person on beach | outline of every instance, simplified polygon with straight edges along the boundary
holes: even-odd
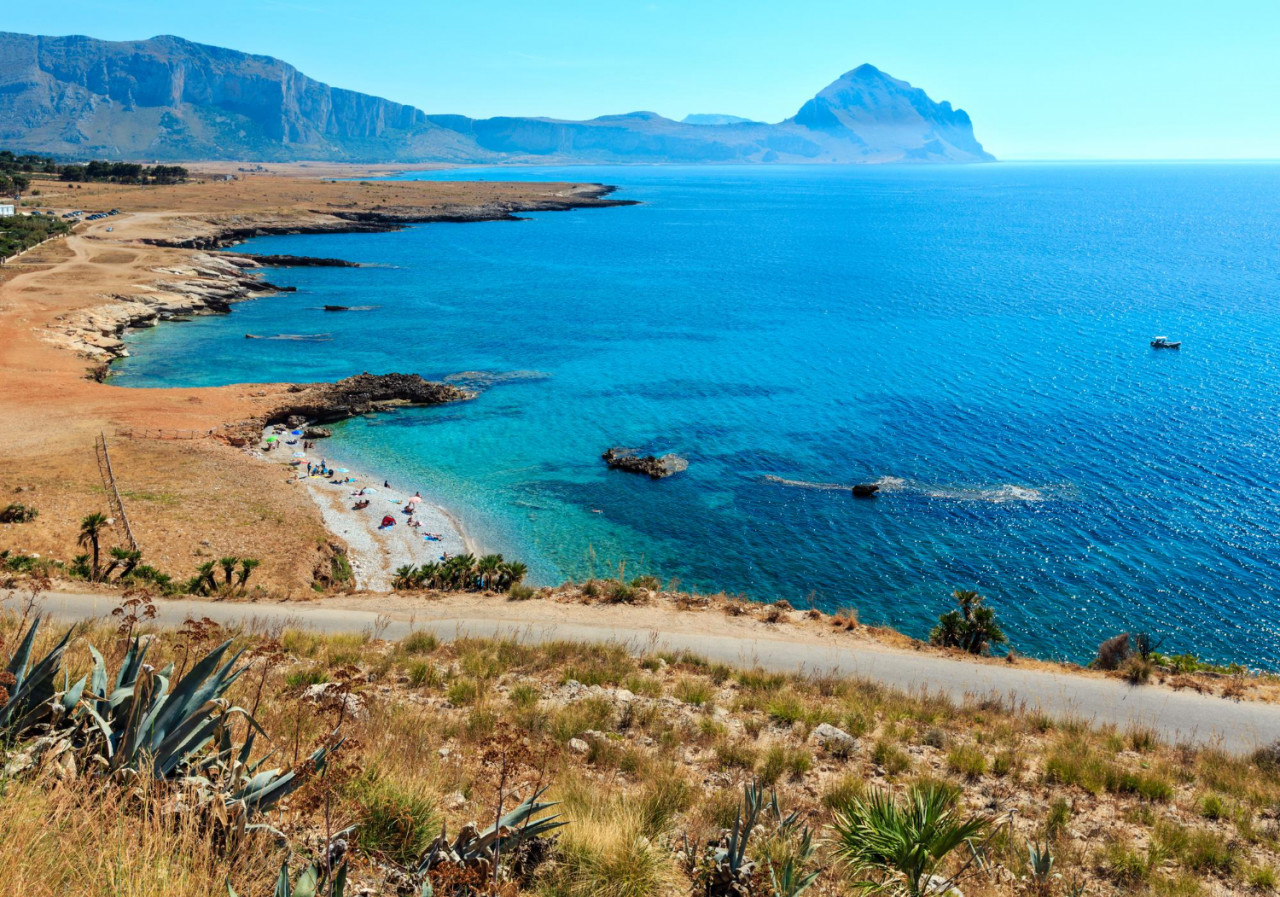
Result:
[[[384,488],[386,489],[390,489],[389,481],[384,481]]]

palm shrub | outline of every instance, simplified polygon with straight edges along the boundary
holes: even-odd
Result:
[[[236,587],[243,592],[247,589],[247,583],[254,569],[261,565],[261,561],[253,558],[239,558],[239,570],[236,575]]]
[[[478,559],[468,554],[451,557],[442,562],[429,562],[419,566],[402,564],[393,574],[392,587],[396,590],[417,590],[421,589],[471,591],[495,591],[506,592],[522,582],[529,570],[524,564],[517,562],[505,562],[501,554],[487,555]]]
[[[78,544],[91,549],[91,556],[90,579],[95,581],[99,579],[100,573],[100,539],[101,533],[108,525],[108,518],[100,513],[93,513],[83,518],[81,522]]]
[[[962,816],[956,806],[958,792],[940,783],[930,782],[914,785],[900,802],[887,790],[875,788],[866,796],[855,796],[834,814],[834,853],[845,865],[856,889],[866,892],[918,897],[926,893],[947,894],[980,860],[985,842],[995,830],[995,820],[985,815]],[[938,874],[949,855],[961,845],[969,846],[969,858],[950,877]]]
[[[185,591],[197,595],[209,595],[216,591],[218,586],[215,569],[215,562],[209,561],[199,565],[194,576],[186,584]]]
[[[218,559],[217,564],[223,571],[225,578],[225,585],[229,587],[232,585],[233,578],[237,566],[240,562],[240,558],[233,556],[226,556]]]
[[[226,699],[226,693],[248,667],[237,666],[241,653],[229,656],[230,640],[204,655],[173,684],[173,663],[157,670],[145,663],[149,643],[133,637],[113,680],[108,674],[103,655],[90,645],[93,661],[90,674],[59,690],[57,682],[72,629],[43,657],[33,663],[32,654],[40,617],[34,619],[7,665],[8,699],[0,708],[0,741],[16,750],[5,770],[16,775],[55,762],[87,775],[128,782],[143,776],[171,785],[184,807],[193,807],[234,831],[244,832],[251,817],[270,808],[302,784],[306,776],[323,768],[330,753],[342,742],[332,739],[293,770],[261,769],[262,761],[250,761],[260,726],[247,711]],[[233,731],[238,720],[244,721],[244,739],[237,744]]]
[[[0,510],[0,523],[25,523],[33,521],[39,514],[38,509],[19,503],[13,503]]]
[[[975,591],[956,589],[953,594],[961,609],[943,613],[929,635],[931,643],[938,646],[959,648],[971,654],[985,654],[990,652],[991,645],[1007,644],[1007,639],[1000,626],[996,623],[994,611],[984,604],[984,598]]]
[[[141,551],[128,549],[117,546],[111,548],[109,553],[111,558],[102,575],[103,580],[109,580],[111,575],[117,568],[121,569],[117,579],[123,579],[131,574],[140,562],[142,555]]]

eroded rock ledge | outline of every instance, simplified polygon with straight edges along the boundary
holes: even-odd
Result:
[[[178,265],[150,269],[155,280],[139,284],[130,294],[104,295],[104,304],[76,310],[55,318],[41,334],[48,342],[73,350],[99,363],[128,355],[122,338],[127,331],[194,316],[227,313],[233,303],[270,293],[291,292],[295,288],[275,286],[253,271],[259,264],[246,257],[194,253]]]

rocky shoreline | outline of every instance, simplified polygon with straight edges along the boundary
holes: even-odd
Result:
[[[113,302],[60,316],[45,331],[44,338],[99,363],[89,371],[92,379],[105,380],[111,361],[129,355],[122,338],[128,331],[193,316],[228,313],[233,303],[271,293],[291,292],[296,288],[276,286],[254,270],[269,267],[359,267],[358,263],[340,259],[300,256],[210,252],[260,236],[335,233],[390,232],[421,223],[519,220],[517,213],[633,205],[637,201],[607,199],[616,187],[593,183],[548,199],[489,202],[477,205],[399,206],[364,210],[344,209],[312,210],[305,216],[261,214],[220,217],[184,216],[179,226],[191,232],[189,236],[140,238],[138,243],[193,252],[182,265],[151,269],[158,276],[153,283],[141,284],[135,294],[110,296]]]
[[[151,269],[158,276],[154,282],[139,285],[136,293],[109,295],[110,303],[78,310],[55,318],[42,334],[47,341],[72,350],[94,361],[106,363],[129,354],[122,338],[129,331],[153,326],[164,321],[229,312],[231,304],[267,294],[291,292],[295,289],[271,284],[252,270],[262,266],[250,258],[199,253],[191,256],[184,265]]]

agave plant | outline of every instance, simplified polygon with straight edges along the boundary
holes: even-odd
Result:
[[[424,883],[423,896],[434,896],[433,880],[441,878],[457,879],[457,872],[469,871],[477,881],[484,882],[506,878],[513,863],[539,843],[545,843],[546,835],[567,823],[559,820],[559,814],[541,815],[557,804],[538,800],[545,791],[545,786],[482,832],[474,822],[464,827],[451,842],[444,827],[417,864],[416,873]]]
[[[860,891],[918,897],[926,893],[948,894],[982,854],[982,846],[974,842],[992,832],[995,820],[985,815],[962,816],[956,807],[957,793],[935,782],[913,787],[901,802],[883,789],[874,789],[868,797],[856,797],[835,814],[835,852],[854,878],[853,886]],[[937,874],[949,855],[964,844],[970,848],[970,859],[948,877]]]
[[[1042,847],[1033,842],[1027,843],[1029,869],[1032,886],[1037,893],[1048,894],[1051,888],[1052,881],[1051,876],[1054,860],[1050,845],[1047,840]]]
[[[707,858],[699,858],[685,839],[686,862],[701,892],[710,897],[745,897],[759,893],[756,882],[762,872],[760,865],[747,852],[754,833],[760,830],[773,840],[774,854],[786,854],[786,859],[778,866],[765,862],[773,897],[797,897],[810,887],[818,877],[819,870],[809,869],[816,851],[812,830],[800,824],[799,812],[783,814],[775,790],[766,805],[763,788],[756,782],[744,786],[744,799],[732,829],[710,845]],[[761,827],[762,815],[766,813],[773,818],[773,826],[770,831]]]
[[[144,662],[149,645],[135,636],[111,684],[102,654],[90,646],[93,662],[90,674],[58,692],[56,682],[71,630],[43,658],[32,664],[31,655],[40,620],[37,616],[25,634],[8,667],[8,698],[0,708],[0,739],[21,749],[6,771],[16,774],[68,755],[80,758],[79,769],[126,780],[143,776],[171,783],[182,796],[181,801],[212,813],[220,823],[242,832],[252,816],[269,808],[301,785],[306,775],[322,768],[339,741],[318,748],[298,770],[260,769],[262,762],[250,763],[256,736],[262,730],[249,713],[226,700],[225,693],[248,667],[237,667],[239,652],[228,658],[229,640],[202,657],[171,687],[172,663],[158,671]],[[232,725],[243,718],[246,732],[242,745],[235,745]]]
[[[16,743],[56,717],[64,717],[76,704],[78,699],[74,688],[56,702],[57,690],[55,682],[62,658],[71,636],[70,631],[41,659],[32,666],[31,657],[39,619],[38,615],[25,634],[0,680],[4,700],[0,704],[0,735],[5,743]]]
[[[315,897],[322,894],[326,897],[344,897],[346,884],[348,867],[345,861],[341,863],[333,877],[332,883],[328,879],[327,871],[313,862],[291,885],[287,859],[282,865],[271,897]],[[227,885],[228,897],[239,897],[228,879]]]

